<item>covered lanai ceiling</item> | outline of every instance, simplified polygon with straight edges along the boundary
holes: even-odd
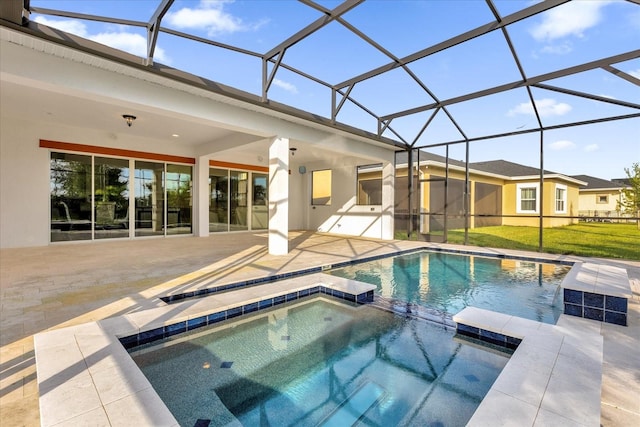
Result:
[[[511,0],[435,1],[263,1],[212,1],[146,0],[142,1],[58,2],[64,9],[50,9],[51,2],[44,0],[13,0],[3,3],[3,19],[22,13],[22,30],[90,52],[93,46],[46,31],[47,25],[136,55],[116,59],[168,76],[176,76],[175,69],[204,78],[209,89],[261,108],[275,110],[369,137],[397,146],[418,148],[458,142],[483,140],[597,123],[640,119],[640,0],[605,2],[585,0],[549,0],[541,2]],[[575,14],[585,14],[583,22],[596,21],[598,31],[587,34],[586,28],[571,28]],[[598,9],[606,7],[630,20],[602,19]],[[554,114],[571,104],[581,114]],[[97,24],[110,24],[109,31],[91,29]],[[591,82],[608,80],[607,88]]]

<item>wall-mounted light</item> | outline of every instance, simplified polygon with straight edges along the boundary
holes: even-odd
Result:
[[[292,156],[294,155],[297,150],[297,148],[293,147],[292,147],[288,150],[290,150]]]
[[[136,116],[126,114],[121,116],[123,117],[129,127],[131,127],[133,123],[136,119]]]

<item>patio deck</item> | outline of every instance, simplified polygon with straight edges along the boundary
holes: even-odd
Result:
[[[0,423],[4,426],[35,426],[40,424],[33,342],[33,335],[40,332],[159,307],[165,304],[158,298],[198,285],[239,281],[424,246],[462,248],[458,246],[418,242],[390,241],[343,237],[309,232],[291,232],[290,237],[290,253],[286,256],[272,256],[267,253],[267,233],[250,233],[218,235],[205,238],[176,238],[98,242],[91,244],[71,244],[0,251]],[[599,330],[604,339],[604,355],[601,400],[601,422],[603,426],[640,425],[640,384],[637,379],[640,371],[640,263],[611,260],[587,259],[591,262],[626,268],[632,284],[633,297],[629,302],[629,327],[602,323]],[[586,261],[582,258],[509,251],[491,250],[500,253],[515,253],[541,258]]]

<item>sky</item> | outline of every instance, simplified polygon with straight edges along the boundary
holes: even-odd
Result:
[[[362,32],[380,48],[370,45],[341,23],[333,22],[285,51],[282,62],[331,84],[337,84],[392,61],[385,51],[399,59],[496,19],[483,0],[370,0],[343,15],[344,21]],[[527,78],[640,48],[640,6],[624,0],[576,0],[506,27]],[[501,31],[493,32],[411,63],[408,68],[430,91],[426,91],[408,72],[399,68],[355,84],[350,95],[379,117],[522,79]],[[162,26],[263,54],[323,15],[318,11],[294,0],[177,0],[163,19]],[[518,89],[446,107],[431,118],[433,110],[394,119],[390,124],[405,140],[421,146],[464,139],[458,128],[469,138],[535,128],[538,124],[526,89]],[[625,177],[624,169],[640,161],[640,118],[544,132],[544,169],[570,175],[590,175],[605,179]],[[160,33],[154,60],[257,95],[261,94],[262,66],[259,58]],[[544,126],[639,112],[634,109],[537,88],[531,90]],[[146,33],[144,28],[34,14],[33,20],[141,56],[146,57]],[[268,98],[329,118],[332,91],[313,81],[280,67],[268,92]],[[147,22],[159,1],[144,0],[59,1],[55,0],[31,0],[31,6]],[[536,167],[540,164],[540,133],[470,143],[470,162],[501,159]],[[545,83],[640,105],[640,87],[600,68]],[[354,104],[346,101],[336,120],[375,133],[378,121]],[[494,0],[495,6],[503,17],[536,3],[528,0]],[[640,58],[613,65],[617,69],[640,79]],[[464,160],[464,143],[450,147],[451,158]],[[317,1],[324,7],[335,8],[339,1]],[[444,155],[444,147],[430,149]],[[429,126],[421,133],[422,126],[431,119]],[[384,135],[398,139],[388,130]]]

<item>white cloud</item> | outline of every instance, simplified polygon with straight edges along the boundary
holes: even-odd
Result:
[[[93,35],[89,33],[85,24],[79,21],[71,20],[54,20],[39,16],[35,20],[39,23],[103,44],[141,57],[146,57],[147,53],[147,39],[140,34],[126,31],[126,27],[117,27],[119,31],[109,31]],[[171,62],[162,47],[156,46],[154,58],[167,64]]]
[[[562,150],[566,150],[575,148],[576,144],[571,141],[567,140],[559,140],[550,144],[549,147],[553,150],[558,151]]]
[[[290,83],[274,78],[273,82],[273,86],[274,85],[283,89],[293,94],[297,94],[298,92],[296,86]]]
[[[36,22],[53,28],[85,38],[87,38],[87,32],[86,25],[80,21],[72,20],[59,20],[49,19],[45,17],[41,16],[37,16],[35,19]]]
[[[556,45],[547,45],[543,47],[539,52],[549,54],[564,55],[570,53],[573,49],[571,42],[566,42]]]
[[[634,77],[640,79],[640,69],[635,69],[637,70],[632,70],[627,73]]]
[[[586,146],[585,145],[584,151],[589,152],[597,151],[599,148],[599,146],[598,145],[594,143],[595,144],[590,144]]]
[[[209,36],[233,33],[243,31],[254,30],[263,25],[267,21],[262,21],[256,24],[251,25],[246,23],[241,19],[232,15],[224,10],[225,5],[234,2],[229,0],[201,0],[199,4],[194,8],[184,7],[176,12],[168,12],[163,21],[177,28],[202,29],[206,30]]]
[[[538,41],[549,41],[569,36],[583,37],[584,31],[598,24],[602,18],[601,9],[611,1],[583,0],[585,1],[573,1],[554,8],[543,14],[542,22],[539,23],[530,30],[531,35]]]
[[[89,39],[138,56],[146,57],[147,53],[147,39],[140,34],[124,32],[107,32],[88,37]],[[154,53],[154,59],[166,63],[170,62],[162,48],[156,46]]]
[[[560,103],[553,99],[549,98],[543,98],[545,99],[535,100],[535,104],[541,117],[560,116],[568,113],[573,108],[568,104],[564,103]],[[508,111],[507,115],[511,117],[519,114],[530,115],[534,115],[535,113],[531,101],[526,103],[522,103]]]

